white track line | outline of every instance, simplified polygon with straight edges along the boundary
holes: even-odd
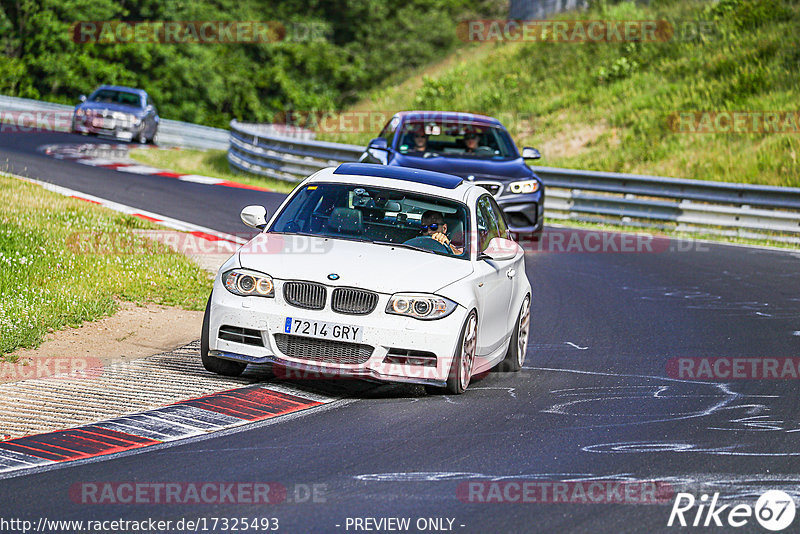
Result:
[[[76,198],[98,204],[115,211],[131,215],[141,216],[167,227],[186,232],[200,232],[211,235],[223,240],[238,244],[244,244],[248,240],[234,235],[216,231],[212,229],[145,210],[129,206],[54,184],[18,175],[3,172],[2,175],[15,178],[38,185],[47,190],[66,196]]]

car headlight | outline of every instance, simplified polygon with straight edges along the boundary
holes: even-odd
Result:
[[[447,316],[456,308],[457,304],[450,300],[436,295],[424,294],[395,294],[390,298],[386,308],[386,313],[407,316],[423,320],[430,320],[439,319]]]
[[[223,282],[227,290],[236,295],[246,296],[274,297],[274,285],[273,280],[269,275],[237,269],[228,272],[223,275]]]
[[[83,109],[77,109],[75,112],[75,116],[80,117],[82,117],[85,113]]]
[[[512,182],[509,186],[509,190],[514,194],[533,193],[539,190],[540,185],[537,180],[527,180],[523,181]]]

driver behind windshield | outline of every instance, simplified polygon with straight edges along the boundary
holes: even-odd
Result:
[[[410,150],[416,152],[425,153],[427,150],[427,145],[428,137],[423,126],[420,126],[412,132],[413,145]]]
[[[463,248],[456,247],[450,241],[446,234],[447,230],[447,225],[444,220],[442,213],[433,210],[429,210],[424,212],[421,218],[421,231],[423,236],[430,237],[448,248],[456,255],[461,255],[463,252]]]

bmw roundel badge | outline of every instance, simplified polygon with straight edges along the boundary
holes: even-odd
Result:
[[[330,280],[337,280],[341,277],[339,275],[335,273],[331,273],[326,277]]]

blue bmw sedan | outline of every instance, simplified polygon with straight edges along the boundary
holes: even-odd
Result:
[[[503,211],[510,229],[519,240],[537,239],[542,230],[544,215],[544,185],[524,161],[541,157],[535,148],[525,147],[520,154],[508,132],[497,119],[471,113],[424,111],[408,111],[395,114],[376,138],[372,140],[360,158],[360,162],[415,168],[452,174],[471,181],[485,188],[493,195]]]

